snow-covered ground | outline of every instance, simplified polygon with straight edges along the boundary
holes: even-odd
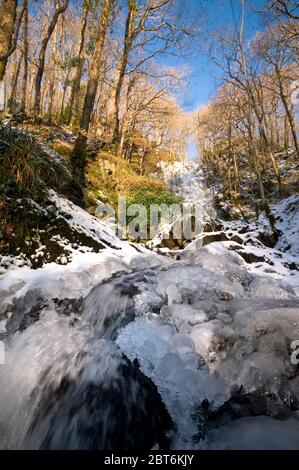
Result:
[[[0,447],[7,448],[100,448],[109,445],[103,436],[119,432],[115,403],[125,410],[125,416],[141,416],[141,423],[151,414],[159,413],[147,407],[155,392],[136,371],[130,375],[124,354],[157,388],[174,425],[168,437],[172,449],[201,448],[299,448],[299,384],[298,365],[294,362],[292,346],[299,340],[299,304],[298,259],[299,197],[293,196],[272,208],[281,234],[274,247],[266,247],[260,235],[271,235],[267,220],[263,218],[249,225],[242,221],[221,222],[219,231],[227,238],[198,248],[196,239],[193,246],[179,252],[180,261],[163,256],[144,247],[119,240],[110,228],[52,191],[51,198],[71,226],[102,243],[104,248],[98,253],[72,249],[72,261],[65,265],[51,263],[37,270],[11,262],[0,276],[0,336],[6,347],[5,367],[0,365]],[[212,213],[210,192],[204,189],[204,179],[199,167],[180,163],[171,168],[164,168],[165,177],[174,191],[189,203],[199,198],[207,204],[209,218]],[[159,435],[165,431],[156,414],[151,445],[159,446]],[[101,435],[96,444],[90,441],[90,434]],[[93,394],[100,389],[103,402]]]

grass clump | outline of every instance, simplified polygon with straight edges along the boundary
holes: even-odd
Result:
[[[30,138],[20,138],[2,126],[0,129],[0,159],[1,163],[0,168],[0,181],[1,195],[5,194],[8,191],[13,190],[24,195],[28,195],[34,193],[37,189],[40,173],[40,167],[38,163],[38,157],[36,149]]]

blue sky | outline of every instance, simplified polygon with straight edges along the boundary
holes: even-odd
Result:
[[[189,112],[195,110],[200,106],[206,103],[212,98],[221,82],[221,70],[208,57],[204,50],[205,44],[198,41],[194,41],[194,49],[191,50],[187,62],[192,71],[191,76],[186,88],[186,95],[180,100],[182,108]],[[198,16],[198,27],[204,31],[219,28],[234,28],[235,24],[240,24],[241,14],[241,0],[178,0],[183,2],[187,5],[191,13]],[[246,13],[246,33],[248,38],[253,37],[256,32],[263,29],[263,24],[262,15],[256,11],[262,8],[265,3],[265,0],[247,0]],[[198,159],[198,152],[196,144],[191,137],[187,147],[188,159],[193,160]],[[186,59],[181,58],[169,58],[171,65],[178,65],[186,63]]]
[[[194,41],[194,50],[190,51],[190,56],[187,61],[192,70],[190,80],[187,86],[187,92],[181,103],[182,107],[187,110],[193,110],[205,103],[213,96],[221,79],[221,72],[217,66],[209,59],[203,50],[205,46]],[[217,28],[217,26],[228,27],[234,27],[234,16],[239,25],[241,10],[241,0],[184,0],[192,13],[198,15],[198,24],[203,30]],[[264,5],[264,0],[247,0],[247,16],[246,20],[248,31],[248,36],[251,37],[259,30],[263,29],[262,19],[260,14],[255,11]],[[170,59],[173,65],[177,65],[186,62],[186,59],[176,59]]]

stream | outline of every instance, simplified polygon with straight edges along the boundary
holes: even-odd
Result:
[[[43,285],[47,291],[34,286],[14,296],[0,338],[6,345],[6,363],[0,366],[0,449],[73,449],[104,450],[196,449],[299,448],[299,382],[298,365],[291,361],[291,344],[299,338],[299,298],[292,286],[280,280],[258,275],[250,271],[240,255],[219,242],[195,250],[182,250],[179,261],[168,257],[157,257],[157,261],[147,265],[140,259],[130,266],[123,265],[98,281],[95,275],[83,271],[68,280],[69,292],[55,287],[60,279],[46,278]],[[81,295],[71,295],[80,278],[92,286]],[[177,187],[186,192],[186,187],[179,178]]]

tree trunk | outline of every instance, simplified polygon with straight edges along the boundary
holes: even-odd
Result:
[[[2,0],[0,8],[0,56],[8,53],[12,46],[13,34],[14,33],[16,16],[17,0]],[[7,63],[8,57],[0,61],[0,81],[2,81],[4,76]]]
[[[83,65],[82,53],[83,51],[85,40],[85,35],[89,10],[90,1],[86,0],[84,2],[82,14],[82,22],[80,34],[80,40],[77,52],[77,59],[78,61],[76,66],[75,75],[72,82],[70,101],[70,106],[68,119],[67,124],[69,124],[75,120],[75,116],[78,111],[78,104]]]
[[[65,101],[67,90],[69,78],[69,72],[67,72],[67,76],[65,81],[63,85],[63,91],[61,104],[60,113],[60,121],[61,123],[65,123],[64,117]]]
[[[262,122],[262,118],[258,116],[259,126],[259,132],[262,140],[264,141],[266,153],[267,151],[269,155],[272,165],[278,184],[279,191],[282,191],[282,183],[280,173],[276,159],[267,135],[267,133]]]
[[[78,192],[79,202],[83,203],[83,196],[82,187],[84,184],[84,179],[86,159],[85,155],[87,139],[90,123],[92,113],[96,96],[100,74],[104,44],[106,35],[106,30],[108,26],[112,8],[113,0],[104,0],[101,11],[99,25],[97,33],[95,49],[92,57],[88,81],[80,124],[80,128],[71,157],[72,173],[75,181],[77,181],[80,186],[80,190]]]
[[[26,95],[27,91],[28,71],[28,0],[24,0],[24,25],[23,32],[24,36],[23,41],[23,75],[22,80],[21,103],[21,107],[20,109],[21,113],[25,114],[26,112]]]
[[[9,113],[13,113],[14,111],[14,105],[16,92],[21,64],[22,57],[20,56],[19,60],[18,61],[16,57],[13,65],[13,69],[11,79],[11,86],[7,104],[7,108]]]
[[[276,68],[276,75],[278,80],[280,97],[282,102],[285,109],[286,115],[288,119],[291,132],[298,159],[299,157],[299,145],[297,137],[295,119],[288,103],[287,97],[285,94],[283,86],[282,79],[280,72],[278,68]]]
[[[284,149],[287,155],[288,157],[289,155],[289,122],[288,117],[289,116],[285,115],[284,120]]]
[[[40,112],[41,94],[41,85],[44,71],[47,46],[49,41],[56,26],[59,16],[66,11],[70,0],[64,0],[63,4],[56,4],[55,11],[53,16],[48,27],[46,34],[43,39],[39,55],[38,63],[38,67],[35,82],[35,96],[34,107],[33,111],[35,120],[39,116]]]
[[[47,117],[50,124],[52,123],[53,113],[53,104],[55,96],[55,91],[56,69],[56,53],[57,43],[58,27],[56,27],[53,34],[53,38],[51,46],[51,60],[53,64],[49,85],[49,93],[48,102]]]
[[[254,171],[256,175],[259,189],[260,196],[262,204],[262,210],[265,210],[268,206],[266,199],[261,173],[259,168],[257,154],[254,142],[254,134],[252,122],[252,117],[250,111],[249,114],[247,118],[248,124],[248,147],[249,153],[252,159]]]
[[[123,52],[121,60],[117,71],[116,82],[114,93],[113,114],[112,118],[113,132],[113,142],[119,143],[120,137],[120,120],[119,116],[120,100],[122,88],[123,84],[128,61],[130,49],[131,49],[133,36],[133,27],[136,14],[136,5],[134,1],[128,1],[128,12],[126,22],[125,34],[124,41]]]
[[[249,95],[250,101],[258,122],[258,126],[259,132],[261,139],[264,143],[266,153],[270,156],[271,163],[278,183],[278,188],[281,193],[282,189],[282,183],[280,173],[276,159],[272,148],[270,143],[266,126],[266,117],[265,113],[262,99],[258,93],[258,98],[260,106],[260,110],[254,93],[249,83],[248,89],[249,87]]]

